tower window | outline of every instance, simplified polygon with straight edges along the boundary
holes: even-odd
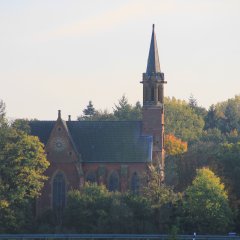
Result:
[[[159,85],[158,90],[158,101],[161,102],[161,87]]]
[[[154,101],[154,87],[151,87],[151,101]]]
[[[60,211],[65,207],[66,189],[65,179],[62,173],[58,173],[54,178],[53,183],[53,209]]]

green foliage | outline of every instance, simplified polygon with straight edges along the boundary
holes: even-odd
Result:
[[[205,108],[198,106],[197,100],[194,98],[192,94],[191,94],[189,98],[189,100],[188,104],[193,111],[199,116],[203,117],[204,118],[207,114],[207,110]]]
[[[209,128],[208,130],[204,130],[201,137],[200,137],[198,141],[206,142],[221,143],[225,142],[226,140],[226,136],[222,134],[220,130],[217,128]]]
[[[30,131],[29,120],[25,119],[17,119],[12,123],[12,127],[19,131],[21,131],[27,134],[30,134]]]
[[[93,106],[92,101],[89,101],[89,104],[88,104],[86,109],[83,110],[83,112],[85,116],[89,116],[90,117],[94,115],[95,113],[96,112],[94,107]]]
[[[118,120],[137,120],[141,119],[141,114],[142,108],[140,102],[137,102],[135,106],[130,105],[128,102],[128,101],[124,94],[120,100],[119,99],[118,105],[115,105],[115,107],[113,110],[114,115],[117,121]]]
[[[27,219],[25,219],[25,210],[31,206],[31,200],[37,197],[40,193],[43,183],[46,178],[43,174],[49,164],[45,156],[43,146],[40,142],[37,137],[27,135],[27,134],[11,126],[5,121],[0,127],[0,227],[0,231],[8,230],[13,231],[19,230]]]
[[[2,102],[4,101],[0,99],[0,121],[4,118],[5,114],[5,108],[6,106],[4,102]]]
[[[211,168],[216,169],[218,168],[217,154],[218,154],[220,146],[216,146],[213,142],[197,142],[189,148],[187,152],[183,154],[174,156],[168,156],[165,161],[165,167],[166,183],[174,187],[175,190],[180,191],[184,191],[190,185],[194,178],[196,174],[196,169],[201,168],[205,166],[211,166]]]
[[[240,183],[240,142],[236,143],[227,144],[224,144],[221,146],[217,155],[218,159],[219,159],[218,164],[219,162],[219,174],[224,177],[225,180],[229,190],[233,194],[239,199],[240,199],[240,191],[239,187]]]
[[[68,199],[68,205],[65,212],[63,227],[71,230],[71,232],[84,233],[143,233],[149,224],[151,213],[150,205],[146,198],[128,193],[122,194],[118,193],[108,192],[105,186],[98,186],[94,184],[86,184],[81,191],[75,190],[69,192]]]
[[[185,229],[190,232],[193,229],[200,234],[215,234],[226,233],[229,229],[232,219],[232,215],[231,210],[228,203],[228,197],[223,185],[218,177],[210,170],[206,168],[202,168],[197,171],[197,175],[192,184],[186,190],[183,202],[183,208],[185,225]]]
[[[147,176],[147,183],[143,190],[142,194],[150,201],[151,207],[153,214],[152,219],[157,232],[169,232],[172,225],[177,223],[172,219],[174,218],[176,219],[175,213],[175,209],[178,201],[180,199],[180,195],[173,193],[173,189],[164,184],[160,182],[161,177],[159,172],[154,166],[150,165],[149,170]]]
[[[240,132],[240,95],[238,95],[234,97],[236,98],[229,99],[226,101],[217,104],[210,107],[207,115],[205,118],[205,129],[207,129],[218,128],[221,132],[225,134],[230,133],[235,130],[237,130],[237,132]]]
[[[87,106],[83,111],[83,114],[85,114],[80,116],[79,115],[78,120],[93,120],[94,117],[97,112],[96,111],[92,103],[92,101],[89,101],[88,105]]]
[[[204,123],[203,117],[195,113],[195,112],[185,101],[174,99],[176,98],[165,98],[165,130],[167,134],[172,134],[181,139],[184,141],[192,141],[198,139],[199,135],[200,137],[203,131]]]
[[[135,107],[128,103],[128,99],[127,99],[124,94],[121,99],[120,98],[117,105],[116,103],[113,109],[113,113],[111,113],[106,110],[95,110],[91,101],[89,101],[89,104],[86,109],[83,110],[84,115],[79,116],[77,120],[97,121],[110,121],[133,120],[137,120],[141,119],[142,115],[142,108],[140,102],[136,102]]]
[[[64,220],[64,226],[70,229],[73,229],[74,232],[84,233],[91,232],[96,232],[101,229],[99,224],[103,224],[106,220],[108,213],[111,200],[110,195],[106,188],[103,186],[98,186],[94,184],[87,184],[82,190],[81,192],[77,190],[69,192],[68,199],[68,204],[65,215]],[[74,222],[71,220],[74,219]],[[84,219],[84,221],[81,220]]]

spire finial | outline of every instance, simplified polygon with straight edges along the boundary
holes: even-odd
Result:
[[[58,110],[58,119],[61,119],[61,110]]]
[[[154,23],[152,26],[153,31],[154,31],[155,25]]]

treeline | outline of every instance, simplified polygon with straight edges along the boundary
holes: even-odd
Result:
[[[37,222],[37,232],[51,233],[55,232],[70,233],[139,233],[165,233],[173,235],[181,233],[186,233],[191,234],[194,232],[201,234],[225,234],[229,231],[234,229],[233,215],[224,186],[211,170],[204,168],[197,171],[197,174],[192,184],[182,193],[176,193],[169,187],[163,184],[159,186],[159,175],[153,167],[149,169],[148,180],[144,185],[138,194],[113,192],[109,192],[104,186],[98,186],[94,184],[85,184],[81,191],[77,190],[70,191],[68,195],[68,205],[64,211],[53,210],[45,213]],[[147,180],[143,176],[143,181]]]
[[[137,194],[108,192],[104,186],[87,185],[80,191],[71,191],[68,196],[68,205],[64,211],[54,210],[49,210],[36,219],[34,212],[34,200],[40,193],[45,178],[43,173],[48,166],[43,147],[37,138],[31,136],[27,121],[18,119],[13,122],[8,122],[5,116],[5,104],[0,100],[0,233],[7,233],[19,232],[46,233],[68,232],[75,233],[169,233],[173,234],[182,233],[224,234],[230,231],[240,232],[240,160],[240,95],[226,101],[211,106],[208,110],[198,105],[196,99],[190,97],[189,101],[184,101],[173,98],[165,98],[165,124],[166,134],[165,138],[166,158],[166,177],[165,184],[159,187],[159,176],[153,166],[149,166],[147,177],[143,175],[144,186]],[[112,113],[105,110],[96,110],[91,101],[78,118],[79,121],[131,120],[141,120],[142,105],[138,102],[134,105],[129,104],[127,99],[124,95],[113,108]]]
[[[188,101],[181,100],[174,98],[164,97],[165,113],[165,129],[167,134],[172,134],[176,137],[191,144],[197,141],[202,141],[207,142],[211,141],[216,142],[227,142],[225,141],[236,142],[239,140],[240,124],[240,95],[238,95],[233,98],[223,102],[213,105],[212,104],[208,110],[198,105],[197,100],[191,95]],[[96,110],[91,100],[78,118],[78,120],[98,121],[113,120],[122,120],[126,121],[137,120],[141,120],[142,107],[139,101],[134,105],[129,104],[127,99],[124,95],[119,99],[118,103],[114,105],[112,113],[105,110]]]

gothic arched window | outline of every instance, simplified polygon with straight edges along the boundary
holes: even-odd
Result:
[[[151,101],[154,101],[154,87],[152,85],[151,90]]]
[[[139,192],[140,183],[138,175],[136,172],[134,172],[131,179],[131,191],[136,194]]]
[[[111,174],[109,178],[108,187],[109,191],[118,191],[119,189],[119,177],[117,173],[115,172],[111,173]]]
[[[97,182],[96,178],[96,174],[93,172],[89,172],[88,174],[87,172],[86,181],[86,182],[95,183]]]
[[[53,181],[53,208],[56,209],[61,209],[65,207],[66,191],[66,185],[64,175],[61,173],[57,173],[54,178]]]

